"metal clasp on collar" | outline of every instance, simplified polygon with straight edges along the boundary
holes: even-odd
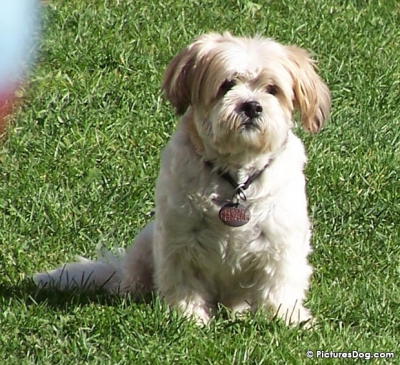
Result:
[[[245,201],[247,200],[246,193],[245,195],[244,189],[247,186],[243,183],[239,184],[238,184],[234,191],[232,199],[234,201],[239,202],[240,200]]]

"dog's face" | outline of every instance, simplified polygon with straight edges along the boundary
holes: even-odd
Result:
[[[193,119],[201,148],[212,148],[221,155],[231,155],[243,153],[257,154],[274,151],[282,145],[292,124],[294,109],[299,109],[301,121],[306,130],[314,132],[319,130],[327,117],[330,105],[330,94],[327,87],[316,73],[312,61],[304,50],[291,46],[284,46],[269,39],[255,38],[238,38],[227,33],[203,35],[176,56],[169,65],[165,73],[162,87],[167,97],[178,113],[183,115],[190,106],[193,114]]]

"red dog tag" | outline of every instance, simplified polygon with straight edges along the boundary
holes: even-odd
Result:
[[[239,227],[244,225],[248,223],[250,219],[250,213],[247,207],[239,203],[229,202],[222,206],[219,212],[219,217],[222,222],[227,225],[233,227]]]

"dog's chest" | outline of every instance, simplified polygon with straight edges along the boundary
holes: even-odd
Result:
[[[187,216],[193,218],[194,227],[191,232],[192,240],[195,244],[190,247],[195,250],[199,250],[201,255],[207,257],[205,264],[217,268],[225,267],[232,271],[247,269],[251,266],[257,266],[259,262],[263,260],[270,249],[271,249],[268,238],[268,218],[272,213],[272,202],[265,200],[256,202],[251,200],[243,203],[247,208],[251,217],[248,223],[239,227],[232,227],[225,224],[220,218],[220,211],[229,196],[225,191],[221,192],[215,186],[207,191],[203,191],[203,194],[197,193],[188,196],[189,205],[188,209]]]
[[[242,200],[242,204],[248,209],[251,217],[248,223],[240,227],[230,227],[222,222],[219,215],[222,206],[233,199],[234,189],[230,183],[195,158],[191,163],[177,163],[172,167],[162,169],[159,179],[156,194],[157,219],[160,227],[160,235],[171,253],[176,254],[188,265],[188,269],[193,268],[200,272],[210,274],[210,278],[220,275],[233,276],[245,271],[249,272],[265,265],[265,259],[270,256],[269,251],[274,250],[268,237],[271,218],[273,211],[273,198],[265,187],[265,173],[257,178],[246,190],[246,201]]]

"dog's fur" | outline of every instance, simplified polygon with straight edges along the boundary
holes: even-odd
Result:
[[[219,303],[237,312],[247,309],[271,308],[288,323],[310,320],[310,313],[303,305],[312,269],[307,260],[310,249],[310,225],[308,217],[303,170],[306,158],[302,142],[292,133],[294,109],[298,110],[302,124],[307,131],[317,132],[326,120],[330,105],[330,92],[315,71],[314,64],[305,50],[292,46],[284,46],[270,39],[234,37],[228,33],[202,35],[174,58],[165,72],[162,88],[167,98],[182,117],[178,127],[162,154],[162,162],[156,188],[156,218],[138,236],[127,254],[119,257],[108,254],[96,261],[81,258],[79,262],[67,264],[52,271],[35,275],[34,280],[41,287],[78,288],[101,287],[112,292],[130,293],[135,296],[155,290],[171,306],[202,323],[207,323]],[[247,225],[230,228],[219,219],[218,213],[221,206],[232,198],[233,186],[220,175],[222,170],[240,183],[267,165],[266,169],[250,185],[246,192],[247,200],[241,202],[250,210],[251,218]],[[258,106],[253,113],[245,111],[250,100]]]

